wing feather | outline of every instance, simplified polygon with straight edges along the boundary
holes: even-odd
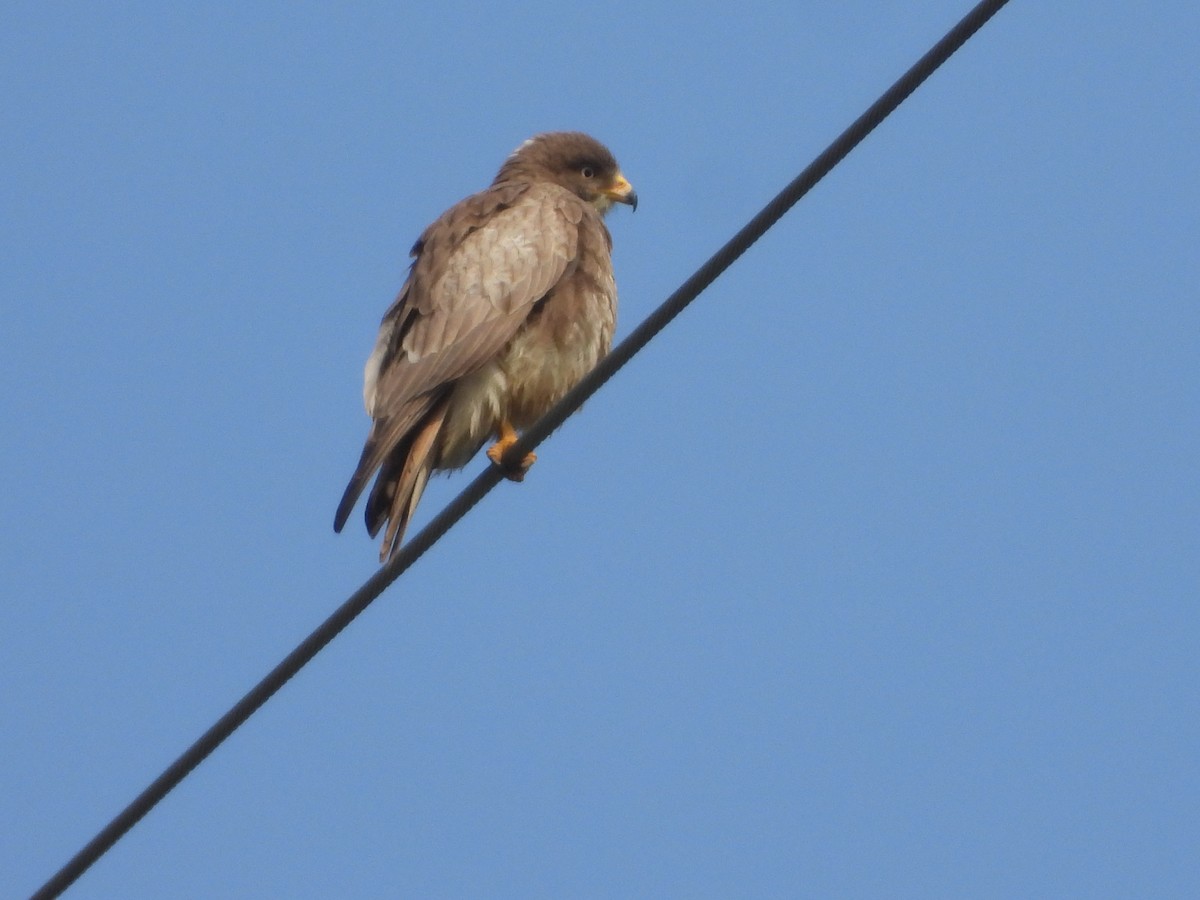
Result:
[[[439,271],[414,273],[413,283],[428,282],[428,294],[409,299],[418,314],[411,318],[392,354],[382,362],[376,386],[376,417],[394,403],[402,403],[423,392],[473,372],[494,357],[511,338],[537,301],[546,295],[560,279],[577,252],[577,229],[560,210],[564,199],[581,202],[554,185],[533,185],[515,204],[496,210],[486,221],[466,235],[452,253],[446,254]],[[435,228],[425,246],[443,238]]]

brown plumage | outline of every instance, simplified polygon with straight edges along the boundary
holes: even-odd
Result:
[[[357,468],[337,510],[334,527],[340,532],[359,496],[378,469],[365,509],[367,530],[373,538],[386,525],[379,558],[386,560],[398,549],[431,472],[463,467],[493,434],[499,439],[487,453],[497,465],[521,428],[527,427],[567,393],[609,350],[615,325],[616,291],[610,257],[611,239],[601,217],[615,201],[636,206],[636,196],[606,147],[580,132],[538,134],[509,155],[490,188],[457,203],[427,228],[415,244],[409,277],[385,315],[364,375],[364,402],[373,422]],[[531,454],[504,474],[519,481],[535,457]]]

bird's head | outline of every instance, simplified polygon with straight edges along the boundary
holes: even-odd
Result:
[[[604,213],[615,203],[624,203],[636,210],[637,194],[624,176],[611,152],[595,139],[581,132],[550,132],[538,135],[526,141],[512,153],[497,175],[496,183],[524,178],[551,181],[572,192]]]

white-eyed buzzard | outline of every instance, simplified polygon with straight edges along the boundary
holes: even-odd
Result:
[[[615,201],[635,207],[637,197],[609,151],[593,138],[575,131],[535,135],[510,155],[489,188],[454,205],[426,229],[413,247],[410,274],[382,321],[377,341],[364,370],[364,402],[373,422],[359,462],[337,510],[334,527],[339,532],[371,477],[379,471],[365,506],[366,527],[373,538],[386,525],[380,555],[381,562],[397,552],[431,471],[462,468],[493,435],[488,457],[498,466],[518,435],[557,402],[609,351],[614,330],[617,298],[610,253],[611,239],[602,217]],[[519,481],[536,458],[532,452],[504,474]]]

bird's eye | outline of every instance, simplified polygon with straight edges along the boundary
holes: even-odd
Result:
[[[581,171],[582,176],[586,179],[590,179],[594,177],[595,173],[594,169],[589,166],[584,166]]]

